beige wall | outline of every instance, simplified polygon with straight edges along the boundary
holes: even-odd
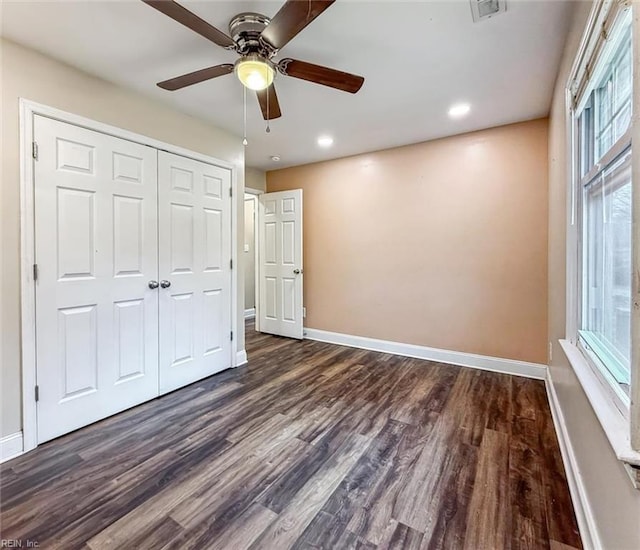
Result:
[[[549,339],[553,346],[553,357],[550,367],[551,374],[585,488],[604,549],[633,550],[640,548],[640,492],[632,488],[631,483],[621,463],[617,460],[576,376],[568,364],[558,343],[558,339],[565,337],[566,324],[566,274],[567,142],[565,98],[565,87],[591,7],[591,2],[582,2],[577,5],[571,30],[566,45],[553,99],[550,121],[549,148]],[[638,25],[636,15],[636,29],[640,29]]]
[[[266,191],[266,176],[265,172],[259,169],[247,166],[245,169],[245,186],[250,189],[261,191]]]
[[[267,172],[268,192],[297,188],[304,189],[304,248],[306,327],[490,356],[546,363],[547,317],[547,119],[542,119],[409,146],[321,163]]]
[[[243,255],[244,281],[244,304],[245,310],[255,308],[255,213],[255,209],[257,200],[254,195],[245,194],[244,229],[244,245],[245,247]]]
[[[206,123],[176,111],[164,104],[118,87],[6,40],[0,42],[2,53],[1,80],[2,102],[2,183],[0,201],[2,237],[0,250],[2,254],[1,282],[2,352],[0,370],[2,383],[1,390],[1,436],[21,430],[20,303],[19,299],[20,279],[19,265],[20,247],[19,152],[18,98],[25,98],[119,127],[233,163],[236,167],[238,182],[238,221],[242,224],[244,208],[242,199],[244,187],[244,150],[241,140]],[[237,330],[239,350],[244,346],[244,324],[241,315]],[[239,311],[243,310],[243,285],[239,284],[237,291]],[[238,256],[242,255],[242,237],[238,241]]]

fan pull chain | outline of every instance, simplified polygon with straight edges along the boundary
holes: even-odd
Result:
[[[266,133],[270,133],[270,123],[269,108],[269,104],[270,88],[267,88],[267,118]]]
[[[247,127],[246,104],[246,88],[247,87],[243,86],[243,142],[242,142],[244,146],[248,146],[247,136],[246,138],[247,131]]]

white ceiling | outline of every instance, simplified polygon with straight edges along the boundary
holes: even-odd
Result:
[[[402,145],[547,115],[572,3],[565,0],[508,0],[507,13],[473,24],[468,0],[432,1],[376,1],[339,0],[284,48],[278,58],[291,57],[359,74],[367,79],[356,96],[280,75],[276,82],[283,117],[271,122],[271,134],[266,134],[256,99],[248,95],[248,130],[247,165],[268,169],[306,163]],[[167,92],[156,87],[155,82],[219,63],[233,62],[236,54],[223,50],[138,0],[18,2],[3,1],[2,35],[95,75],[156,98],[240,136],[242,132],[242,86],[232,74],[176,92]],[[243,11],[257,11],[273,17],[282,2],[262,1],[183,1],[183,5],[225,32],[232,16]],[[446,116],[449,105],[462,101],[471,103],[472,111],[464,120],[452,121]],[[336,139],[331,149],[320,149],[315,142],[319,134],[330,134]],[[271,155],[282,156],[278,165],[270,160]]]

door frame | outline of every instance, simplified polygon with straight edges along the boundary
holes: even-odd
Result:
[[[20,97],[19,101],[20,163],[20,227],[21,231],[20,252],[21,346],[22,420],[23,452],[37,448],[37,410],[35,391],[37,378],[36,351],[36,308],[33,266],[35,262],[35,200],[33,154],[34,130],[34,116],[38,115],[157,149],[230,170],[232,191],[231,204],[231,259],[234,266],[238,266],[238,196],[244,197],[244,189],[239,189],[238,171],[232,163],[221,160],[152,138],[29,100]],[[231,328],[237,333],[238,321],[238,294],[240,269],[236,267],[231,273]],[[235,367],[242,363],[246,354],[244,349],[238,349],[238,338],[234,338],[231,344],[230,367]]]
[[[245,187],[245,194],[253,195],[254,203],[254,286],[255,316],[254,315],[255,328],[258,332],[260,328],[259,321],[259,239],[258,231],[259,215],[260,202],[259,197],[267,191]]]

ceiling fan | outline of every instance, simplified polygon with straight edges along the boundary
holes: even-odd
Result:
[[[276,62],[274,58],[285,45],[335,2],[335,0],[287,0],[272,19],[258,13],[248,12],[238,14],[229,22],[229,36],[172,0],[141,0],[147,4],[223,48],[237,52],[241,57],[233,64],[222,64],[206,68],[157,83],[160,88],[172,91],[234,72],[245,87],[255,90],[265,121],[281,117],[281,112],[273,81],[276,71],[283,75],[305,80],[351,93],[357,93],[365,81],[363,77],[287,57]]]

